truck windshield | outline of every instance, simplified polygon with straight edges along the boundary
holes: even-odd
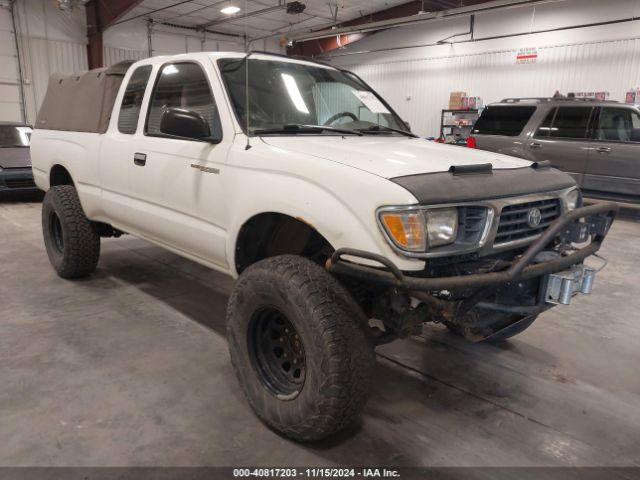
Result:
[[[327,67],[283,61],[249,58],[249,134],[280,134],[284,135],[307,134],[343,135],[351,131],[355,134],[400,135],[408,128],[388,106],[353,74]],[[238,119],[243,129],[247,128],[245,87],[247,59],[221,59],[218,64]],[[325,129],[318,126],[335,127]]]
[[[30,137],[32,130],[30,127],[24,126],[0,125],[0,148],[29,147]]]

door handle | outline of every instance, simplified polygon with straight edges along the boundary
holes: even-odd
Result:
[[[595,150],[599,153],[609,154],[611,152],[611,148],[609,147],[597,147]]]
[[[531,149],[540,149],[542,148],[542,144],[538,143],[531,143],[529,145]]]
[[[134,156],[134,164],[138,166],[145,166],[146,162],[146,154],[140,153],[135,153]]]

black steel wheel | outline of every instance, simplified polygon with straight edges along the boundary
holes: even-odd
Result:
[[[250,323],[248,337],[250,353],[253,365],[264,384],[276,395],[280,397],[292,397],[299,394],[304,384],[306,373],[306,361],[304,347],[302,340],[296,329],[283,313],[275,307],[265,307],[255,313]]]
[[[64,238],[63,236],[62,225],[58,216],[55,211],[51,211],[49,221],[50,234],[52,241],[52,245],[61,255],[64,251]]]

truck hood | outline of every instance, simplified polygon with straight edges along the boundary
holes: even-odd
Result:
[[[445,172],[452,166],[492,163],[494,169],[509,169],[530,166],[531,162],[516,158],[490,152],[442,144],[417,138],[382,136],[333,136],[308,135],[306,136],[266,136],[261,139],[269,145],[292,152],[313,156],[347,165],[386,178],[392,178],[426,173]]]
[[[24,168],[31,167],[30,149],[26,147],[8,147],[6,148],[0,148],[0,168]]]

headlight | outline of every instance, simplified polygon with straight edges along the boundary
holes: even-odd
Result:
[[[394,243],[400,249],[412,252],[424,252],[426,248],[425,221],[422,210],[412,211],[398,212],[394,211],[384,212],[380,213],[380,219],[389,237]]]
[[[408,252],[426,252],[427,247],[435,247],[449,244],[455,242],[457,236],[458,220],[458,208],[436,208],[432,209],[405,211],[384,211],[380,213],[380,220],[388,236],[397,247]]]
[[[578,208],[581,207],[582,201],[581,194],[579,189],[574,189],[565,194],[564,199],[566,211],[569,212]]]
[[[425,214],[427,218],[427,225],[428,247],[434,247],[449,244],[454,242],[457,236],[458,218],[458,208],[441,208],[439,209],[432,209],[426,210]]]

